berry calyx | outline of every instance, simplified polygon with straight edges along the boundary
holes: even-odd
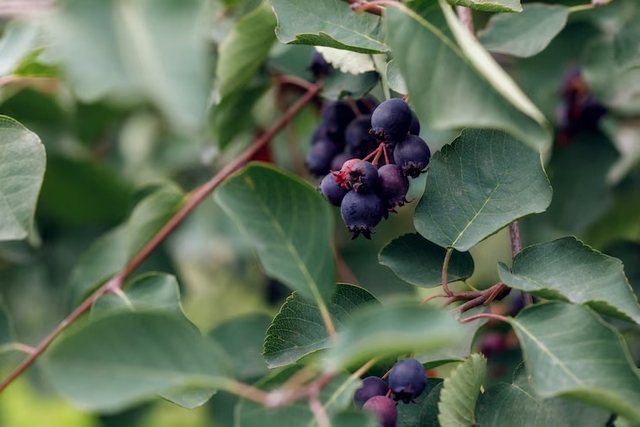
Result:
[[[421,363],[415,359],[411,358],[407,358],[396,363],[392,368],[389,374],[389,385],[396,401],[402,401],[407,404],[420,395],[425,389],[427,381],[426,371]]]
[[[366,193],[350,191],[343,198],[341,206],[341,215],[347,227],[353,234],[352,240],[356,238],[361,234],[366,238],[370,240],[373,229],[381,220],[386,210],[381,199],[374,193]]]
[[[412,117],[411,110],[406,102],[398,98],[394,98],[383,102],[375,109],[371,117],[372,133],[379,139],[383,141],[401,141],[408,133],[411,125]]]
[[[356,192],[371,192],[378,186],[378,171],[374,165],[367,161],[361,161],[353,165],[349,173],[349,182],[351,187]]]
[[[343,188],[340,184],[336,183],[334,175],[330,173],[324,177],[320,184],[318,188],[322,195],[333,205],[338,207],[341,206],[342,201],[348,190]]]
[[[384,381],[379,378],[374,376],[371,376],[363,379],[361,388],[356,391],[354,395],[354,402],[356,406],[361,406],[367,401],[371,398],[375,396],[386,396],[389,390],[388,385]]]
[[[425,141],[418,136],[409,134],[403,140],[398,143],[394,149],[394,158],[395,164],[401,168],[404,175],[414,178],[418,177],[423,172],[425,172],[431,156],[429,148]]]
[[[379,421],[381,427],[394,427],[396,424],[398,415],[396,405],[393,401],[385,396],[374,396],[364,403],[362,408],[375,414]]]

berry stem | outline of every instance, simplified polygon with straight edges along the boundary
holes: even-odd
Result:
[[[95,291],[65,318],[43,339],[29,356],[18,365],[0,385],[0,393],[4,390],[18,377],[35,362],[38,357],[42,354],[59,334],[91,308],[94,302],[103,295],[120,289],[125,279],[137,269],[140,265],[189,214],[221,183],[246,163],[281,130],[315,97],[322,88],[322,82],[317,82],[302,97],[283,114],[277,122],[238,157],[217,173],[211,180],[189,193],[188,200],[184,205],[128,263],[123,269]],[[329,314],[323,302],[320,308],[323,318]],[[334,335],[336,335],[330,317],[328,319]]]
[[[448,267],[451,256],[452,256],[453,248],[448,248],[444,259],[442,271],[442,287],[445,293],[450,297],[454,295],[452,291],[448,288]]]
[[[382,150],[384,154],[385,162],[386,165],[390,164],[390,161],[388,156],[388,152],[385,144],[382,145]]]

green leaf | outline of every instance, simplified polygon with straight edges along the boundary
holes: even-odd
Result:
[[[159,273],[148,273],[138,277],[124,289],[123,297],[112,293],[105,294],[96,301],[92,307],[91,316],[95,317],[108,315],[116,311],[126,311],[141,312],[171,315],[187,320],[181,307],[179,286],[175,276]]]
[[[103,1],[98,4],[89,4],[81,0],[70,0],[65,2],[45,22],[53,37],[52,53],[59,58],[67,73],[71,84],[76,93],[82,100],[91,101],[109,96],[118,96],[122,99],[143,96],[153,101],[179,130],[193,130],[202,124],[209,95],[209,84],[207,74],[205,34],[200,27],[203,9],[199,0],[165,0]]]
[[[242,380],[254,380],[267,374],[269,370],[262,355],[263,343],[265,339],[265,333],[271,322],[270,316],[262,314],[252,314],[230,319],[216,327],[207,334],[216,342],[221,345],[231,358],[235,377]]]
[[[494,128],[507,131],[537,150],[543,151],[551,142],[550,132],[546,119],[479,43],[459,22],[450,7],[440,0],[440,8],[434,5],[420,15],[409,9],[388,8],[385,15],[388,31],[388,42],[394,53],[394,59],[406,82],[410,100],[423,126],[431,128],[448,128],[465,127]],[[438,52],[438,60],[434,61],[433,52]]]
[[[438,419],[439,411],[438,407],[440,399],[440,395],[443,388],[443,381],[441,379],[430,392],[422,405],[422,410],[420,416],[420,423],[414,427],[441,427]]]
[[[263,427],[267,426],[290,427],[317,427],[314,416],[306,399],[298,400],[286,406],[275,408],[266,408],[260,404],[242,399],[236,407],[235,427]],[[353,394],[360,386],[359,379],[344,374],[340,374],[322,389],[319,397],[326,411],[331,418],[338,417],[341,423],[336,425],[349,426],[344,422],[351,417],[347,415],[337,415],[352,404]],[[302,368],[301,366],[292,366],[265,378],[255,385],[262,390],[272,390],[278,388]]]
[[[442,270],[446,249],[434,244],[415,233],[411,233],[399,237],[393,240],[382,249],[379,255],[379,262],[389,267],[402,279],[414,285],[429,288],[440,286],[442,282]],[[447,277],[448,283],[466,279],[472,275],[474,270],[474,263],[470,253],[454,251],[448,264]]]
[[[595,310],[605,314],[640,324],[640,307],[638,300],[624,274],[622,262],[592,249],[573,237],[565,237],[552,242],[530,246],[519,253],[513,261],[512,273],[505,264],[499,263],[500,280],[511,287],[547,299],[557,299],[578,304],[586,304]]]
[[[13,344],[14,342],[14,336],[10,319],[5,306],[1,298],[0,300],[0,354],[1,354],[7,351],[12,351],[14,348]]]
[[[281,281],[308,299],[312,299],[319,303],[329,298],[334,291],[335,265],[330,244],[333,229],[332,216],[329,205],[315,189],[294,175],[283,172],[273,167],[259,164],[252,164],[225,181],[218,189],[215,194],[216,201],[250,238],[267,273]]]
[[[525,5],[522,13],[512,14],[500,14],[492,16],[487,26],[478,36],[479,40],[486,49],[492,52],[503,53],[519,57],[528,57],[533,56],[545,49],[557,34],[565,27],[569,13],[569,8],[559,5],[554,5],[531,3]]]
[[[401,94],[406,94],[408,91],[406,83],[395,61],[393,59],[387,63],[386,73],[386,77],[390,88],[394,91]]]
[[[520,3],[520,0],[447,0],[448,3],[454,6],[460,6],[469,7],[469,8],[486,12],[522,12],[523,8]]]
[[[42,365],[58,392],[84,410],[114,412],[151,398],[157,393],[168,392],[185,387],[224,387],[230,381],[226,376],[228,362],[222,354],[206,342],[197,329],[173,316],[145,313],[118,312],[95,321],[62,337],[47,353]]]
[[[532,383],[537,394],[542,398],[563,397],[577,400],[612,411],[635,422],[640,422],[640,409],[637,404],[640,400],[640,375],[633,365],[622,337],[589,309],[583,306],[557,302],[537,304],[524,310],[515,318],[510,320],[521,344],[528,373],[532,378]]]
[[[334,70],[330,75],[325,78],[322,93],[323,97],[330,100],[336,100],[345,96],[350,96],[354,98],[358,98],[362,97],[370,91],[379,80],[377,72],[371,72],[355,75]]]
[[[421,395],[416,399],[414,399],[415,403],[409,404],[401,404],[397,406],[398,416],[396,427],[423,427],[428,424],[421,420],[423,414],[435,413],[437,418],[439,396],[441,387],[443,380],[439,378],[429,378],[425,389]]]
[[[155,235],[184,202],[184,195],[178,187],[172,184],[166,184],[150,194],[139,202],[132,212],[126,224],[121,225],[103,235],[90,247],[72,271],[69,285],[73,294],[72,299],[77,302],[97,286],[122,269],[131,258]]]
[[[13,74],[23,60],[36,45],[38,34],[38,27],[31,21],[19,20],[15,19],[8,22],[4,29],[2,39],[0,39],[0,76]]]
[[[385,52],[389,49],[385,44],[385,36],[380,17],[366,13],[357,13],[353,11],[348,3],[341,0],[322,0],[310,2],[305,0],[268,0],[275,12],[278,19],[276,34],[279,40],[283,43],[317,45],[349,50],[362,53],[380,53]]]
[[[446,146],[432,157],[424,195],[416,207],[414,223],[418,232],[427,239],[443,247],[452,247],[460,251],[466,251],[479,242],[516,219],[531,213],[543,212],[551,201],[552,191],[542,166],[539,154],[506,134],[495,130],[470,130],[466,129],[451,145]]]
[[[487,361],[484,357],[479,354],[473,354],[467,361],[457,366],[456,368],[444,382],[442,390],[440,394],[439,413],[438,419],[442,427],[467,427],[474,424],[474,415],[476,403],[480,389],[485,377]]]
[[[453,316],[443,311],[427,305],[422,306],[415,302],[399,301],[382,307],[370,307],[362,310],[345,323],[343,331],[339,334],[337,344],[326,352],[325,365],[330,369],[336,369],[340,367],[351,366],[359,362],[363,362],[373,357],[380,358],[387,356],[413,352],[425,352],[456,345],[463,330],[463,326],[454,320]]]
[[[264,357],[269,368],[274,368],[292,364],[304,356],[315,351],[330,347],[331,342],[317,305],[312,301],[306,299],[297,292],[289,296],[269,327],[264,344]],[[335,327],[340,331],[344,322],[348,320],[354,312],[366,305],[379,303],[374,296],[364,289],[357,286],[342,284],[338,284],[335,292],[327,304],[328,309]]]
[[[481,318],[464,324],[464,331],[458,335],[458,343],[454,346],[450,346],[426,353],[417,353],[413,356],[426,366],[428,370],[452,362],[464,362],[471,354],[472,346],[478,330],[487,323],[487,319]],[[461,317],[463,319],[478,314],[490,311],[487,307],[479,307],[466,311]],[[450,316],[457,316],[457,313],[454,309],[447,312]]]
[[[268,4],[262,3],[259,7],[240,19],[234,27],[220,44],[219,48],[216,74],[218,79],[218,90],[223,98],[245,86],[256,73],[261,65],[267,58],[271,47],[276,39],[274,31],[276,24],[275,16]]]
[[[25,239],[31,232],[33,227],[33,220],[39,193],[43,179],[45,168],[45,150],[38,136],[11,118],[4,116],[0,116],[0,241]]]
[[[521,363],[513,373],[513,384],[500,383],[493,386],[479,397],[475,413],[478,427],[503,426],[515,427],[560,426],[583,427],[601,427],[605,425],[610,415],[607,411],[578,402],[560,398],[542,399],[536,396],[531,380],[527,376],[524,363]]]

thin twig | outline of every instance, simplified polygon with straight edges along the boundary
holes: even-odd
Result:
[[[331,427],[331,423],[326,411],[319,398],[318,393],[313,393],[315,394],[309,396],[309,405],[319,426],[322,427]]]
[[[444,259],[442,271],[442,287],[444,291],[449,297],[453,296],[453,292],[449,289],[448,284],[448,267],[451,256],[452,256],[453,248],[448,248]]]
[[[35,348],[22,343],[13,343],[13,348],[16,350],[27,354],[31,354],[35,352]]]
[[[463,319],[460,320],[461,323],[467,323],[471,322],[475,320],[482,319],[484,318],[497,320],[509,323],[509,319],[506,317],[498,314],[490,313],[481,313],[476,315]]]
[[[29,356],[12,371],[8,377],[0,384],[0,393],[4,390],[36,360],[59,334],[69,325],[75,321],[91,307],[96,300],[106,293],[111,292],[122,287],[125,278],[138,268],[141,264],[181,222],[192,211],[221,183],[246,163],[265,145],[308,103],[315,97],[322,87],[322,83],[318,82],[293,105],[280,118],[276,123],[237,158],[222,169],[209,181],[192,192],[186,203],[156,234],[134,257],[121,271],[95,291],[64,319],[56,327],[53,331],[46,336]],[[324,309],[328,313],[325,305]]]
[[[512,256],[514,259],[518,253],[522,251],[522,242],[520,230],[519,221],[515,220],[509,226],[509,230],[511,242]]]

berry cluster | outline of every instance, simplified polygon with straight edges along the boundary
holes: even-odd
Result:
[[[314,135],[307,161],[308,170],[317,175],[325,175],[319,186],[319,190],[330,203],[341,208],[342,217],[354,239],[361,234],[369,239],[374,227],[398,206],[404,205],[409,187],[409,178],[415,178],[426,170],[431,154],[426,142],[419,137],[420,125],[418,119],[403,99],[389,99],[375,108],[370,116],[362,111],[361,100],[356,102],[361,113],[358,117],[346,102],[340,101],[328,105],[323,112],[323,123]],[[348,152],[342,152],[347,146]]]
[[[426,372],[422,364],[415,359],[409,358],[397,362],[389,372],[388,385],[382,379],[373,376],[365,378],[362,382],[362,387],[354,393],[354,404],[359,407],[372,412],[376,415],[382,427],[395,427],[397,419],[397,402],[410,403],[426,389],[427,377]]]
[[[559,107],[557,113],[558,139],[559,144],[563,146],[568,145],[572,138],[584,131],[593,131],[597,130],[599,120],[607,111],[605,107],[596,101],[590,93],[588,88],[582,77],[579,69],[574,69],[565,78],[563,83],[562,94],[563,101]]]

